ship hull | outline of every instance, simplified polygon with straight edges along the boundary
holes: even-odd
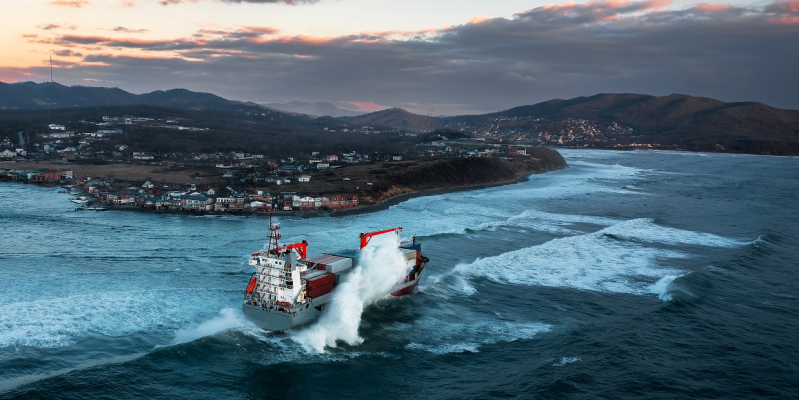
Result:
[[[245,303],[242,308],[244,316],[257,326],[263,329],[273,331],[281,331],[305,325],[315,321],[323,312],[327,303],[331,300],[332,294],[328,294],[295,308],[287,308],[283,309],[262,307],[262,306]]]
[[[425,267],[427,265],[428,259],[422,256],[422,261],[419,265],[414,275],[414,278],[395,287],[394,287],[390,293],[391,296],[398,297],[411,293],[418,285],[420,278]]]

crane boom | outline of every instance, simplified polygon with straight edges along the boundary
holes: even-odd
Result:
[[[359,237],[360,237],[361,241],[360,249],[366,247],[372,237],[391,232],[395,232],[399,233],[404,228],[400,227],[379,231],[367,233],[361,233]]]

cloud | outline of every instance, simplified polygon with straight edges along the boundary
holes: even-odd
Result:
[[[71,50],[67,49],[63,49],[63,50],[54,51],[53,54],[63,57],[83,57],[83,53],[75,52]]]
[[[797,107],[798,65],[798,25],[781,23],[797,17],[797,1],[776,2],[763,7],[703,4],[687,8],[663,10],[668,1],[631,2],[616,0],[581,4],[569,3],[535,8],[508,18],[487,18],[437,30],[364,32],[333,37],[283,36],[273,27],[248,26],[229,29],[203,29],[192,37],[155,40],[64,34],[52,38],[30,37],[31,41],[67,48],[83,54],[85,66],[60,74],[65,78],[72,75],[77,82],[90,73],[92,78],[118,82],[118,86],[134,91],[156,87],[180,87],[211,92],[234,99],[264,102],[298,99],[309,101],[353,101],[355,107],[382,107],[386,105],[417,104],[413,111],[432,115],[491,111],[553,99],[607,92],[627,92],[655,94],[685,93],[734,101],[761,101],[780,107]]]
[[[210,0],[213,1],[234,4],[248,3],[255,4],[283,4],[290,5],[311,4],[316,3],[320,0]],[[159,0],[159,3],[163,6],[190,3],[197,3],[202,0]],[[132,0],[127,0],[126,3],[130,3]]]
[[[91,3],[87,0],[54,0],[49,3],[50,5],[61,6],[65,6],[69,7],[80,8]]]
[[[237,29],[226,30],[220,29],[200,29],[194,37],[215,36],[222,36],[229,40],[252,38],[256,38],[268,35],[273,35],[278,33],[281,31],[277,28],[262,26],[248,26]]]
[[[223,1],[227,3],[249,3],[262,4],[281,3],[291,5],[306,4],[315,3],[320,0],[216,0],[219,1]]]
[[[116,32],[129,33],[145,33],[151,31],[148,29],[132,29],[121,26],[118,26],[112,29],[112,30]]]
[[[73,30],[77,29],[77,26],[73,25],[64,25],[49,23],[51,24],[47,24],[38,26],[38,28],[42,29],[43,30],[66,29]]]
[[[770,17],[771,22],[779,24],[798,25],[798,0],[790,0],[788,1],[776,1],[766,7],[765,9]]]

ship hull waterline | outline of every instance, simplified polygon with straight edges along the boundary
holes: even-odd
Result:
[[[254,304],[244,303],[242,309],[244,316],[258,327],[268,331],[282,331],[307,325],[317,320],[328,306],[335,292],[327,294],[314,299],[309,303],[301,305],[295,308],[285,308],[281,307],[267,308]],[[392,288],[386,296],[399,297],[412,293],[417,287],[422,273],[428,261],[426,258],[420,265],[415,275],[415,279],[398,285]]]

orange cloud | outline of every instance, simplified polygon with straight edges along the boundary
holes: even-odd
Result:
[[[797,16],[782,15],[781,17],[777,18],[772,18],[771,17],[770,22],[781,24],[798,24],[799,21],[800,23],[800,18]]]
[[[305,35],[298,35],[296,36],[288,36],[267,40],[262,41],[257,43],[277,42],[284,43],[290,43],[295,42],[312,45],[321,45],[330,44],[334,42],[337,38],[327,37],[317,37]]]
[[[650,10],[651,9],[664,7],[671,4],[674,1],[670,0],[649,0],[651,1],[646,1],[642,3],[641,4],[645,7],[642,9],[646,10]]]
[[[625,0],[608,0],[604,3],[609,6],[607,7],[614,8],[619,8],[624,7],[630,5],[630,2]]]
[[[558,4],[549,4],[542,7],[540,8],[547,10],[558,10],[569,9],[574,7],[578,4],[573,1],[569,1],[564,3]]]
[[[274,34],[279,32],[280,30],[276,28],[263,26],[248,26],[244,27],[243,31],[250,33],[267,34]]]
[[[475,16],[469,21],[474,24],[479,24],[491,19],[492,19],[492,17],[480,16]]]
[[[0,82],[18,82],[23,81],[28,79],[25,78],[45,78],[44,75],[32,73],[15,68],[5,67],[0,67]]]
[[[80,8],[91,3],[87,0],[54,0],[49,3],[50,5],[61,6],[66,6],[71,7]]]
[[[727,4],[715,4],[701,3],[695,8],[699,11],[708,12],[718,12],[723,11],[731,7],[731,5]]]
[[[549,4],[540,8],[544,10],[563,11],[567,12],[571,10],[578,9],[595,8],[599,10],[601,9],[607,12],[620,9],[620,13],[645,11],[650,9],[663,7],[672,3],[674,0],[654,0],[632,3],[626,0],[606,0],[602,1],[590,1],[584,4],[579,4],[573,1],[569,1],[559,4]]]

